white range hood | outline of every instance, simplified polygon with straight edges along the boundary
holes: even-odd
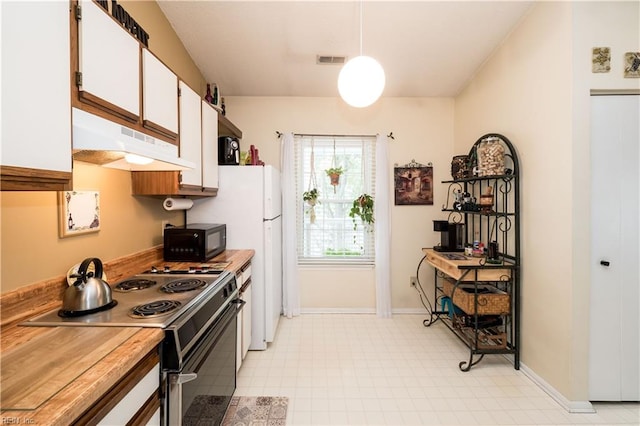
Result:
[[[80,161],[84,161],[112,168],[135,171],[175,171],[193,169],[197,166],[189,161],[179,158],[178,147],[172,144],[76,108],[72,108],[73,140],[73,158]],[[135,164],[124,159],[127,154],[154,160],[147,164]]]

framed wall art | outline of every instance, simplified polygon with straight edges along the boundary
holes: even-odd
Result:
[[[63,238],[81,234],[96,232],[100,231],[100,196],[98,191],[64,191],[58,193],[59,221],[59,237]]]
[[[640,78],[640,52],[626,52],[625,55],[624,78]]]
[[[413,161],[403,166],[395,166],[394,171],[395,205],[433,205],[433,168],[430,162],[427,166]]]

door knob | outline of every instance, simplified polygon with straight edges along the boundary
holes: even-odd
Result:
[[[607,267],[610,266],[610,262],[605,260],[601,260],[600,263],[602,265]]]

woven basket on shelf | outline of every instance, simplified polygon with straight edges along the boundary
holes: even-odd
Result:
[[[477,296],[477,315],[498,315],[510,313],[510,298],[508,294],[491,285],[481,284],[477,284],[478,293]],[[476,304],[474,299],[477,294],[474,294],[476,287],[474,284],[461,284],[453,291],[455,284],[452,280],[443,279],[443,290],[444,294],[452,299],[454,304],[461,309],[468,315],[472,315],[476,314],[475,309]]]

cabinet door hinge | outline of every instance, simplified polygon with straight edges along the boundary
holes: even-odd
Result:
[[[75,74],[75,83],[78,87],[82,86],[82,72],[77,71]]]
[[[80,5],[76,5],[75,10],[75,19],[79,21],[80,20],[82,19],[82,10]]]
[[[182,96],[181,95],[181,90],[178,86],[177,93],[178,93],[178,97]]]

